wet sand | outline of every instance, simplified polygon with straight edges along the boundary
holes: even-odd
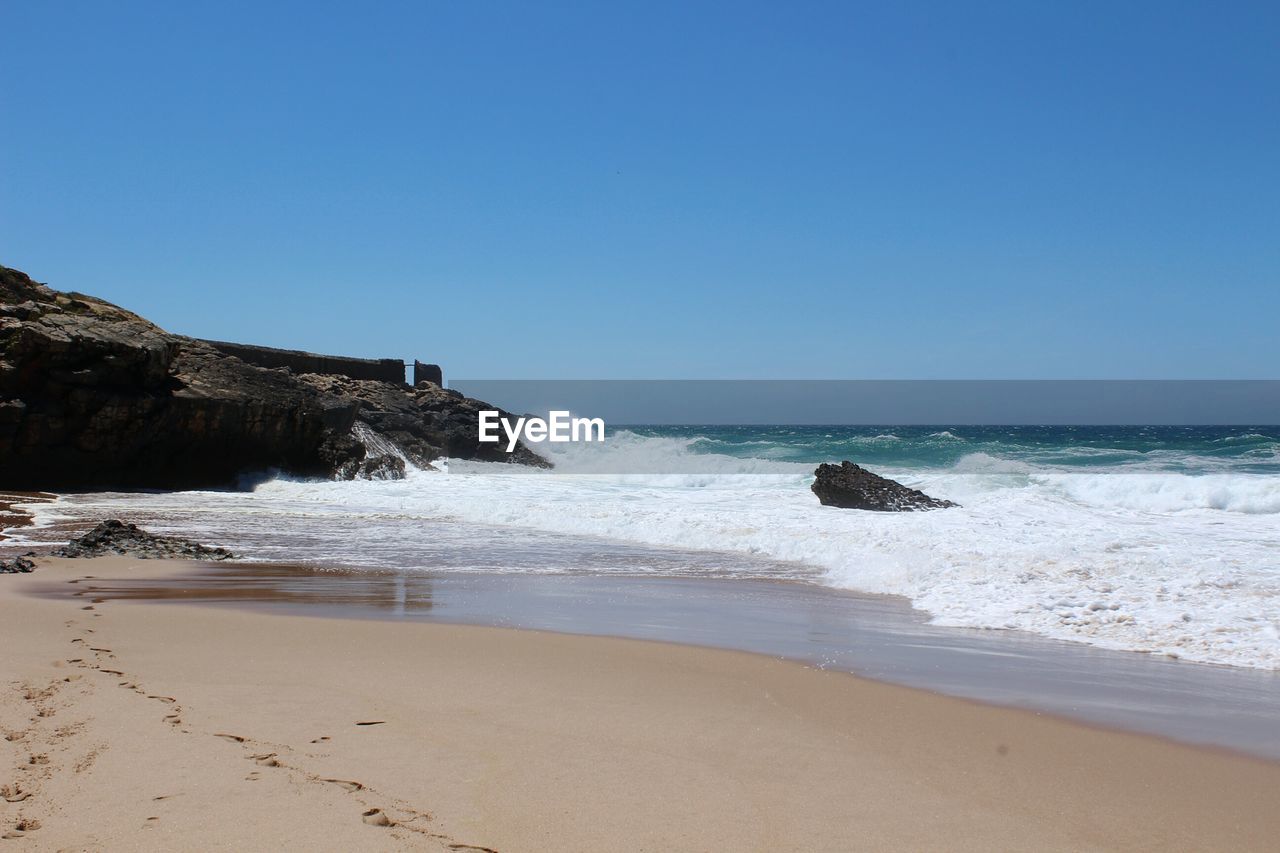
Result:
[[[0,577],[0,622],[7,627],[0,718],[3,782],[16,802],[0,802],[0,817],[15,849],[379,849],[617,850],[656,849],[814,850],[877,849],[1271,849],[1280,827],[1273,796],[1280,787],[1280,764],[1079,725],[750,654],[672,644],[415,621],[311,618],[248,609],[30,596],[39,584],[158,578],[178,568],[158,561],[43,561],[34,575]]]
[[[29,510],[24,508],[22,504],[47,503],[56,499],[55,495],[49,493],[35,492],[0,492],[0,543],[6,539],[5,530],[26,527],[32,523],[33,517]]]
[[[1015,632],[936,627],[901,598],[839,591],[802,583],[755,580],[328,570],[275,564],[221,563],[191,567],[179,579],[95,580],[76,587],[76,594],[107,599],[226,603],[315,616],[435,621],[655,640],[755,652],[970,699],[1045,712],[1097,724],[1280,759],[1280,672],[1184,663],[1161,656],[1103,649]],[[49,585],[48,594],[67,595],[66,585]]]

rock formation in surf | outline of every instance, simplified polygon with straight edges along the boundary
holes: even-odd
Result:
[[[132,525],[113,519],[101,522],[90,531],[52,552],[51,556],[69,558],[86,558],[113,555],[124,555],[145,559],[179,559],[217,561],[234,558],[234,554],[224,548],[204,546],[188,539],[156,535]]]
[[[811,488],[822,504],[836,507],[877,511],[910,511],[954,507],[959,506],[951,501],[932,498],[918,490],[907,487],[893,480],[882,477],[846,460],[839,465],[822,463],[815,471],[816,479]]]
[[[473,411],[490,406],[427,383],[414,390],[403,384],[293,373],[287,368],[258,368],[196,340],[168,333],[137,315],[95,297],[56,291],[11,268],[0,267],[0,488],[64,490],[121,487],[182,488],[231,486],[243,475],[277,470],[298,476],[403,478],[405,461],[422,466],[441,455],[548,465],[523,445],[516,453],[493,456],[493,445],[479,443]]]

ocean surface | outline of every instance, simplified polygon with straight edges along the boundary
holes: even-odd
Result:
[[[54,542],[77,524],[113,516],[231,547],[250,560],[420,572],[540,573],[791,580],[819,586],[904,596],[938,625],[1017,630],[1114,649],[1159,653],[1193,661],[1280,670],[1280,427],[641,427],[611,428],[605,445],[538,445],[557,465],[552,473],[493,463],[438,462],[445,471],[412,471],[404,481],[336,482],[273,478],[246,492],[112,493],[65,496],[51,504],[33,505],[37,526],[20,532],[24,542]],[[872,513],[821,507],[809,489],[815,464],[847,459],[962,507],[918,513]]]

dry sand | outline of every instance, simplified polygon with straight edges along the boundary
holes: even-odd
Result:
[[[571,850],[1130,849],[1273,849],[1280,834],[1280,765],[978,704],[747,654],[654,643],[471,627],[285,616],[221,607],[41,599],[25,595],[41,584],[174,571],[159,561],[44,561],[34,575],[0,577],[4,654],[0,669],[0,833],[2,850],[421,849]]]

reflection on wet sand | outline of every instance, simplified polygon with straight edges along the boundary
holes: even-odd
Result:
[[[425,612],[433,606],[433,581],[430,576],[377,570],[348,572],[313,567],[276,564],[196,564],[192,571],[168,581],[95,578],[78,582],[81,586],[74,595],[93,597],[95,601],[118,600],[182,601],[186,602],[256,604],[303,607],[329,615],[351,616],[383,614],[393,617]]]

